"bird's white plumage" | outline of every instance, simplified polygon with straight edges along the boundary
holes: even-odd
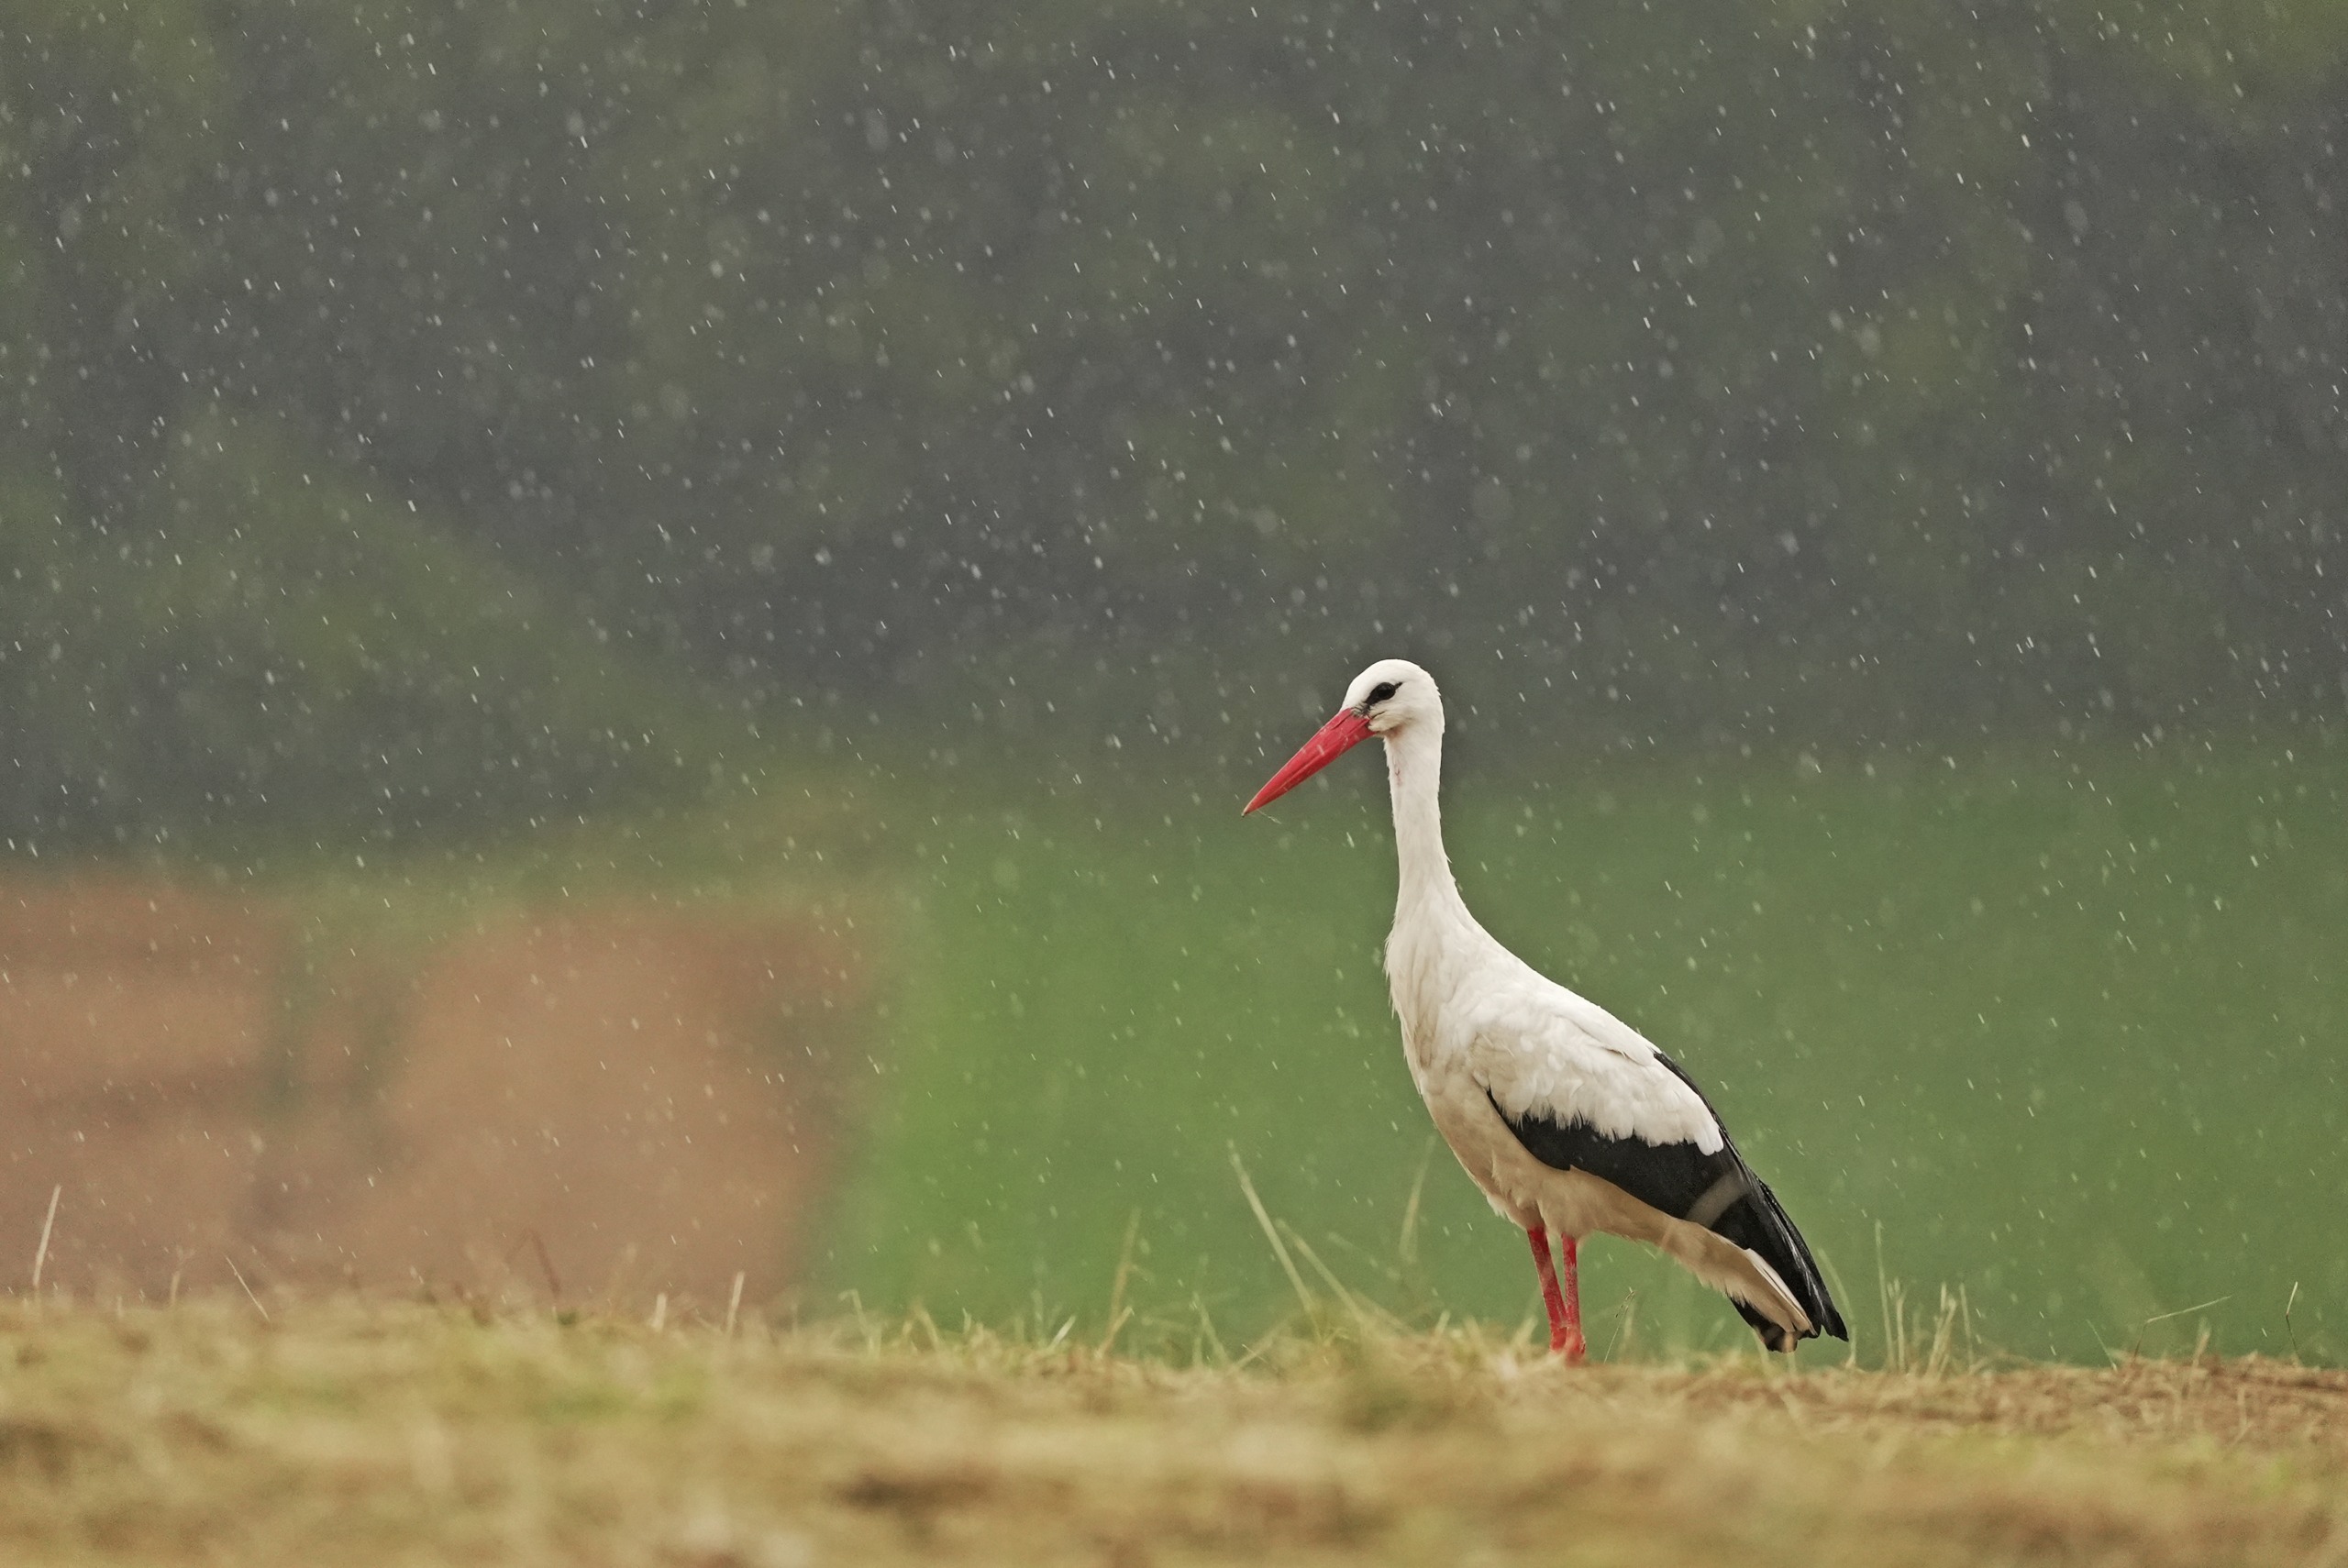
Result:
[[[1440,1132],[1496,1209],[1520,1225],[1578,1237],[1600,1230],[1658,1245],[1703,1279],[1791,1330],[1809,1331],[1810,1321],[1770,1264],[1704,1228],[1667,1215],[1583,1170],[1558,1170],[1536,1159],[1503,1118],[1538,1117],[1654,1145],[1689,1143],[1707,1155],[1723,1147],[1724,1134],[1700,1094],[1667,1065],[1652,1043],[1605,1009],[1537,973],[1492,938],[1468,912],[1449,867],[1440,830],[1439,792],[1444,714],[1433,677],[1408,660],[1381,660],[1355,678],[1345,701],[1386,744],[1400,871],[1396,912],[1384,959],[1412,1073]]]
[[[1709,1105],[1631,1024],[1535,971],[1479,925],[1459,893],[1441,834],[1445,708],[1432,675],[1408,659],[1381,659],[1353,679],[1343,709],[1249,803],[1250,811],[1289,790],[1358,738],[1381,737],[1395,810],[1395,856],[1401,870],[1384,960],[1412,1079],[1450,1150],[1501,1215],[1528,1229],[1545,1271],[1548,1231],[1576,1240],[1598,1229],[1653,1244],[1776,1327],[1778,1351],[1818,1330],[1769,1258],[1710,1230],[1699,1209],[1678,1201],[1669,1214],[1585,1166],[1591,1164],[1649,1193],[1670,1189],[1635,1177],[1639,1171],[1687,1171],[1686,1162],[1722,1154],[1728,1141]],[[1578,1348],[1578,1305],[1562,1305],[1546,1274],[1554,1347]],[[1844,1331],[1785,1217],[1773,1209],[1833,1334]],[[1632,1150],[1636,1170],[1612,1154],[1556,1156],[1556,1139],[1587,1139],[1592,1132],[1618,1142],[1589,1150]],[[1753,1181],[1731,1152],[1722,1181]]]
[[[1443,713],[1433,677],[1409,661],[1384,660],[1363,671],[1348,692],[1348,705],[1359,705],[1384,684],[1396,690],[1371,712],[1371,728],[1387,741],[1401,877],[1386,958],[1394,1003],[1420,1087],[1460,1077],[1512,1115],[1537,1114],[1563,1123],[1579,1121],[1611,1137],[1636,1137],[1653,1143],[1692,1143],[1706,1154],[1722,1147],[1722,1131],[1700,1095],[1664,1064],[1653,1044],[1603,1008],[1539,974],[1483,931],[1460,898],[1441,844],[1438,802]],[[1485,1106],[1495,1136],[1517,1143]]]

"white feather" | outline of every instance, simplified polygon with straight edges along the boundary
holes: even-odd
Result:
[[[1469,1013],[1469,1069],[1487,1088],[1501,1109],[1512,1116],[1538,1115],[1561,1124],[1580,1121],[1608,1137],[1639,1139],[1654,1144],[1692,1143],[1704,1154],[1717,1153],[1724,1143],[1721,1129],[1700,1095],[1661,1062],[1656,1048],[1600,1006],[1527,969],[1518,985],[1488,993]]]

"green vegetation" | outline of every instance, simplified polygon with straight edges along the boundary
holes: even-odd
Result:
[[[2187,755],[2084,754],[2067,764],[1911,763],[1580,767],[1563,783],[1463,770],[1451,792],[1452,850],[1471,903],[1504,942],[1639,1025],[1697,1073],[1829,1264],[1869,1365],[1886,1360],[1884,1281],[1908,1282],[1911,1323],[1956,1291],[1978,1344],[2078,1361],[2194,1346],[2337,1358],[2348,1323],[2348,1271],[2331,1195],[2348,1189],[2339,933],[2348,927],[2348,764],[2338,755],[2249,750]],[[1434,1143],[1401,1064],[1377,963],[1393,877],[1378,772],[1364,765],[1244,823],[1235,809],[1256,779],[1235,767],[1212,796],[1109,801],[1079,792],[891,829],[919,863],[920,905],[869,1155],[838,1224],[828,1284],[879,1307],[1103,1330],[1113,1290],[1139,1314],[1125,1341],[1240,1342],[1296,1304],[1234,1176],[1235,1149],[1268,1208],[1350,1289],[1422,1323],[1450,1314],[1510,1323],[1538,1313],[1523,1249]],[[1727,1307],[1628,1244],[1594,1242],[1584,1273],[1597,1352],[1677,1353],[1747,1339]]]
[[[1929,1374],[1766,1371],[1746,1356],[1689,1365],[1567,1369],[1473,1333],[1289,1335],[1262,1345],[1247,1368],[1126,1360],[1085,1345],[863,1321],[780,1331],[753,1315],[737,1323],[557,1319],[359,1300],[250,1302],[239,1297],[123,1311],[20,1302],[0,1311],[0,1353],[11,1369],[0,1426],[0,1551],[15,1563],[246,1564],[465,1562],[802,1568],[822,1563],[1587,1562],[1813,1564],[2304,1564],[2335,1556],[2348,1534],[2348,1379],[2269,1360],[2149,1362],[2094,1372],[1952,1365]]]
[[[1215,0],[1071,7],[595,8],[153,0],[105,9],[40,0],[11,8],[0,88],[0,836],[95,839],[288,814],[406,833],[668,786],[776,735],[987,710],[1138,714],[1195,736],[1236,724],[1377,646],[1539,693],[1600,739],[1888,737],[2335,723],[2343,664],[2336,499],[2348,486],[2335,367],[2348,358],[2348,208],[2339,176],[2348,12],[2320,0],[2211,9],[2172,0],[1594,3],[1518,0],[1458,15]]]
[[[150,490],[152,508],[172,525],[148,544],[76,536],[36,494],[0,494],[1,589],[18,677],[0,727],[15,762],[0,795],[17,832],[32,841],[204,838],[262,824],[282,836],[322,833],[340,845],[537,820],[582,802],[693,792],[706,785],[729,739],[763,756],[739,723],[724,723],[711,700],[652,661],[613,647],[580,607],[345,468],[308,461],[280,423],[214,410],[181,425]]]

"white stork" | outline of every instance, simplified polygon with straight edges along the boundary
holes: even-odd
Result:
[[[1578,1242],[1595,1231],[1654,1244],[1729,1297],[1768,1349],[1790,1353],[1803,1338],[1848,1335],[1804,1241],[1767,1185],[1745,1165],[1709,1103],[1677,1064],[1606,1010],[1538,974],[1489,934],[1465,907],[1442,843],[1438,797],[1444,713],[1435,681],[1415,663],[1392,658],[1373,664],[1352,681],[1342,707],[1246,804],[1251,813],[1299,785],[1349,748],[1374,735],[1385,741],[1400,872],[1396,913],[1384,957],[1410,1070],[1439,1131],[1496,1211],[1528,1232],[1550,1321],[1551,1349],[1578,1362],[1586,1352],[1578,1292]],[[1561,1237],[1562,1289],[1548,1242],[1553,1230]]]

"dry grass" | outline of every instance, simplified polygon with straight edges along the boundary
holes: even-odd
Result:
[[[1239,1562],[2348,1563],[2348,1375],[2264,1361],[1901,1374],[1763,1367],[1750,1357],[1700,1367],[1560,1367],[1472,1333],[1283,1341],[1243,1370],[1168,1364],[926,1331],[668,1329],[353,1300],[274,1304],[269,1323],[240,1297],[124,1312],[22,1303],[0,1308],[0,1560],[10,1562],[634,1564],[781,1568],[836,1562],[1171,1563]]]

